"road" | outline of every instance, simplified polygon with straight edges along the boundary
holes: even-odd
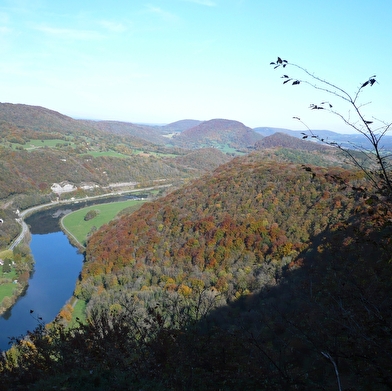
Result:
[[[28,226],[27,225],[22,218],[17,218],[19,219],[16,219],[19,224],[21,224],[22,228],[22,231],[15,241],[13,242],[9,248],[11,250],[13,250],[22,240],[25,236],[29,230]]]
[[[58,201],[54,201],[50,203],[39,205],[25,210],[19,213],[19,218],[16,219],[18,223],[22,226],[22,230],[18,237],[14,241],[10,246],[9,249],[12,250],[21,242],[29,230],[28,225],[24,222],[23,218],[41,209],[47,208],[61,204],[70,204],[85,201],[113,196],[123,195],[129,193],[153,190],[173,186],[170,184],[165,185],[161,185],[145,188],[141,188],[125,191],[118,191],[95,196],[87,197],[78,199],[70,200]]]

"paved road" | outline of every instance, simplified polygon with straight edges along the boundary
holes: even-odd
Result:
[[[13,250],[23,239],[29,230],[28,225],[24,222],[23,218],[32,213],[45,208],[50,207],[61,204],[71,204],[76,202],[85,201],[102,198],[113,196],[122,195],[128,193],[146,191],[173,186],[170,184],[166,185],[162,185],[154,186],[146,188],[142,188],[125,191],[118,191],[104,194],[96,196],[87,197],[79,199],[59,201],[56,201],[49,203],[36,206],[33,207],[20,212],[19,217],[17,221],[22,227],[22,231],[8,249]]]
[[[16,219],[19,224],[21,224],[22,228],[22,231],[15,241],[12,244],[9,249],[12,250],[20,243],[25,236],[29,230],[29,229],[26,223],[20,218],[18,219]]]

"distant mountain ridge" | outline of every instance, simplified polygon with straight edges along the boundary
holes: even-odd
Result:
[[[276,133],[282,133],[298,138],[303,138],[305,134],[309,137],[313,135],[317,136],[319,139],[323,139],[328,142],[335,142],[346,148],[352,149],[356,146],[362,146],[370,148],[371,146],[368,140],[362,135],[358,133],[352,134],[343,134],[335,132],[328,130],[312,130],[294,131],[289,129],[281,128],[262,127],[258,127],[253,129],[258,133],[266,137]],[[383,148],[386,150],[392,150],[392,135],[383,135]],[[317,140],[313,139],[315,141]]]
[[[210,171],[216,168],[222,164],[226,163],[231,160],[231,157],[215,148],[203,148],[201,149],[193,150],[186,154],[175,158],[174,159],[177,163],[183,166],[201,170],[206,171]]]
[[[294,150],[315,151],[325,151],[331,148],[323,144],[303,140],[284,133],[278,132],[265,137],[261,140],[260,140],[255,143],[255,149],[273,148],[278,147],[289,148]]]
[[[254,145],[254,143],[263,137],[252,129],[246,126],[242,123],[238,121],[223,119],[213,119],[211,120],[202,122],[198,125],[186,130],[175,136],[172,140],[175,145],[184,146],[188,145],[194,148],[198,145],[209,146],[214,146],[214,144],[225,144],[233,148],[246,148]]]
[[[23,131],[37,131],[45,133],[56,133],[65,135],[71,132],[79,132],[84,133],[87,131],[92,131],[94,129],[79,121],[55,111],[39,106],[33,106],[21,104],[0,103],[0,131],[6,131],[9,129]]]
[[[166,125],[162,127],[165,131],[172,132],[182,132],[186,130],[194,127],[202,123],[203,121],[188,119],[184,119],[186,120],[180,120]]]
[[[164,136],[163,138],[161,127],[157,126],[144,125],[140,125],[128,122],[114,121],[102,121],[81,120],[86,124],[93,127],[98,129],[106,133],[110,133],[125,136],[130,136],[137,137],[146,141],[161,145],[165,144],[167,140]]]
[[[75,119],[44,107],[21,104],[0,103],[0,136],[6,137],[11,134],[21,139],[65,138],[70,135],[85,136],[97,136],[101,138],[111,134],[122,137],[127,137],[129,141],[139,148],[144,144],[149,143],[149,147],[157,146],[164,147],[179,147],[185,149],[193,149],[214,147],[226,152],[232,153],[236,151],[247,152],[250,148],[258,148],[263,144],[257,143],[262,139],[277,133],[282,133],[301,140],[306,133],[311,140],[311,131],[296,131],[284,128],[262,127],[251,128],[238,121],[225,119],[213,119],[206,121],[202,121],[191,119],[180,120],[166,125],[144,125],[118,121],[98,121]],[[371,147],[368,140],[361,134],[342,134],[326,130],[312,130],[313,135],[328,142],[335,142],[346,148],[355,149],[355,146]],[[387,151],[392,151],[392,135],[383,135],[382,148]],[[281,137],[277,139],[266,141],[275,143],[282,142],[287,146],[287,141]],[[312,150],[316,147],[312,144],[305,144]],[[313,137],[312,141],[318,142]],[[50,133],[50,137],[45,135]]]
[[[170,181],[179,182],[186,178],[192,178],[216,167],[221,163],[229,161],[231,157],[215,150],[211,151],[191,151],[167,145],[169,138],[163,136],[169,132],[160,126],[138,125],[116,121],[99,121],[77,120],[54,111],[42,107],[19,104],[0,103],[0,203],[16,198],[15,205],[20,209],[40,203],[48,202],[53,196],[51,189],[52,184],[66,182],[75,186],[82,192],[81,186],[85,183],[92,183],[97,186],[94,191],[99,192],[105,190],[99,189],[114,183],[127,182],[150,183],[154,181]],[[184,155],[191,153],[189,157]]]

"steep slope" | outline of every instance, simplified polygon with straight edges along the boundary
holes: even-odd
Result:
[[[125,308],[150,308],[152,321],[178,314],[177,322],[183,322],[181,305],[193,309],[188,315],[200,321],[200,334],[189,332],[185,336],[173,330],[168,338],[179,342],[173,350],[158,336],[156,340],[157,353],[165,348],[165,356],[154,363],[167,363],[168,357],[173,368],[181,369],[189,382],[192,375],[187,372],[188,365],[198,369],[205,384],[225,384],[226,389],[235,389],[240,384],[247,384],[246,389],[253,389],[263,383],[267,389],[336,389],[336,377],[333,364],[339,357],[340,376],[346,387],[363,390],[371,388],[386,390],[390,384],[388,348],[391,344],[391,329],[386,327],[392,315],[389,291],[391,284],[391,235],[390,214],[383,204],[370,206],[363,202],[362,195],[352,190],[361,184],[359,174],[341,170],[262,162],[256,154],[246,158],[237,158],[187,187],[153,204],[146,205],[135,214],[115,222],[93,236],[87,248],[86,263],[77,293],[89,301],[88,310],[92,311],[125,303]],[[232,376],[232,366],[243,369],[242,383]],[[122,287],[132,292],[132,299],[120,295]],[[208,317],[206,313],[216,306],[220,307]],[[112,288],[105,288],[110,275]],[[168,377],[174,382],[174,371]],[[237,386],[230,387],[228,379]]]
[[[296,165],[272,162],[266,163],[256,154],[246,158],[237,158],[225,165],[220,166],[212,175],[208,175],[159,201],[146,205],[133,215],[114,222],[94,235],[88,244],[85,267],[82,273],[82,284],[97,286],[96,276],[108,273],[116,273],[118,280],[123,273],[127,274],[127,281],[131,281],[140,270],[156,275],[155,282],[164,281],[168,272],[163,272],[163,266],[169,270],[173,289],[177,290],[181,284],[191,287],[193,277],[202,280],[204,286],[210,286],[232,298],[246,291],[252,291],[275,278],[270,273],[293,259],[300,249],[309,245],[309,239],[326,227],[331,221],[349,216],[355,205],[348,186],[344,190],[340,182],[333,178],[340,177],[345,181],[356,183],[359,178],[343,170],[316,169],[317,175]],[[139,276],[140,283],[153,291],[162,291],[163,286]],[[240,268],[249,270],[239,283]],[[93,295],[89,297],[92,306],[97,298]]]
[[[280,147],[289,148],[294,150],[315,151],[322,151],[326,152],[331,149],[331,147],[313,142],[307,141],[282,133],[278,132],[264,138],[260,140],[255,143],[255,149],[271,148]]]
[[[53,195],[51,188],[52,184],[67,181],[78,187],[87,182],[102,186],[117,182],[133,182],[146,183],[157,180],[171,180],[175,181],[197,176],[206,169],[210,170],[216,167],[216,163],[200,168],[200,158],[195,157],[194,166],[190,155],[183,163],[172,158],[187,154],[185,150],[165,146],[168,138],[161,136],[167,132],[158,127],[148,126],[112,121],[94,121],[76,120],[51,110],[41,107],[17,104],[0,103],[0,200],[6,200],[9,206],[9,197],[18,198],[15,207],[24,208],[42,202],[47,202]],[[217,161],[227,161],[217,157]]]
[[[282,133],[290,135],[294,137],[300,137],[300,133],[299,131],[295,131],[288,129],[281,128],[267,127],[258,127],[253,129],[255,131],[265,137],[270,136],[276,133]]]
[[[196,120],[187,119],[183,120],[180,120],[166,125],[162,127],[163,130],[167,132],[182,132],[189,129],[194,127],[202,123],[202,121]]]
[[[22,131],[28,134],[32,132],[51,133],[63,135],[67,135],[71,133],[76,133],[80,135],[92,132],[92,128],[70,117],[64,115],[52,110],[43,107],[20,104],[0,103],[0,130],[2,134],[9,131]]]
[[[154,157],[138,155],[121,158],[106,156],[93,157],[88,155],[76,155],[65,151],[60,152],[49,149],[38,149],[30,152],[24,151],[11,151],[4,149],[0,149],[0,196],[0,200],[4,200],[11,196],[18,196],[33,195],[38,196],[34,204],[47,201],[47,197],[40,201],[40,197],[46,197],[54,196],[50,188],[53,183],[70,182],[79,188],[85,182],[94,183],[101,186],[106,186],[111,183],[122,182],[131,182],[148,183],[155,180],[178,180],[199,174],[197,169],[192,170],[179,164]],[[19,199],[16,206],[23,209],[32,205],[27,205]]]
[[[7,355],[0,356],[0,370],[3,385],[8,389],[52,389],[60,384],[66,389],[110,389],[113,384],[120,389],[183,390],[299,390],[390,390],[392,386],[391,370],[392,274],[391,260],[392,230],[390,205],[377,197],[363,198],[363,178],[357,173],[339,169],[326,169],[265,161],[265,155],[256,154],[234,159],[208,175],[169,195],[111,223],[94,234],[88,243],[85,266],[75,291],[79,299],[88,302],[89,321],[72,329],[66,329],[58,318],[48,329],[41,325]]]
[[[202,146],[217,146],[221,148],[228,146],[232,148],[245,149],[253,145],[256,141],[261,139],[263,137],[240,122],[223,119],[211,119],[213,120],[206,121],[196,126],[186,130],[173,137],[172,141],[175,145],[184,146],[188,146],[195,148]]]
[[[355,149],[355,146],[363,146],[371,149],[371,145],[367,139],[363,135],[356,133],[344,134],[326,130],[314,129],[310,131],[305,129],[301,131],[295,131],[288,129],[264,127],[258,127],[253,130],[266,137],[278,133],[283,133],[298,138],[302,139],[304,134],[309,136],[316,135],[320,140],[323,139],[329,142],[335,142],[349,149]],[[388,131],[383,137],[383,150],[392,151],[392,135]]]
[[[106,133],[119,135],[126,136],[132,136],[151,143],[159,145],[163,145],[167,143],[167,139],[162,136],[162,132],[159,127],[154,126],[140,125],[135,124],[126,122],[114,121],[89,121],[85,120],[81,122],[98,129]]]
[[[232,158],[225,154],[215,148],[202,148],[190,152],[184,155],[172,159],[179,164],[188,167],[205,171],[211,171],[215,169],[220,165],[226,163],[232,159]]]

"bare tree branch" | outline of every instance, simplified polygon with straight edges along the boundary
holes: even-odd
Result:
[[[365,87],[372,86],[377,82],[375,74],[367,79],[368,80],[361,84],[352,96],[346,90],[326,80],[321,78],[310,72],[305,68],[299,65],[291,63],[278,57],[278,61],[270,63],[275,69],[281,67],[285,68],[289,66],[297,69],[307,76],[303,79],[292,78],[286,74],[282,76],[284,80],[283,84],[289,84],[293,85],[306,84],[317,90],[321,91],[338,98],[347,103],[355,115],[352,117],[350,109],[347,116],[334,109],[332,104],[328,101],[321,102],[320,104],[311,104],[309,109],[316,110],[324,110],[336,116],[341,119],[343,123],[350,127],[365,138],[371,144],[371,150],[361,146],[353,145],[353,150],[346,148],[341,144],[324,139],[315,134],[311,130],[299,117],[293,117],[302,123],[310,133],[311,137],[315,138],[324,143],[337,148],[346,154],[349,158],[353,165],[363,171],[377,193],[390,199],[392,198],[392,178],[390,156],[384,153],[383,147],[380,143],[382,139],[389,130],[392,124],[378,120],[372,117],[372,120],[367,119],[362,110],[364,106],[368,104],[361,103],[357,100]],[[353,151],[360,151],[369,163],[367,167],[355,157]],[[382,125],[375,128],[374,120]],[[308,138],[305,134],[303,138]]]

